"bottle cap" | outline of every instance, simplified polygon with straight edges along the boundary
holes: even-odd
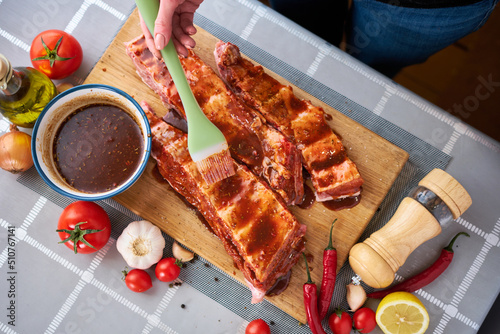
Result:
[[[418,183],[419,185],[425,187],[433,192],[444,201],[452,213],[454,219],[458,218],[461,215],[469,208],[472,203],[472,200],[470,196],[463,186],[455,179],[451,175],[440,169],[434,169]]]
[[[0,55],[0,89],[5,89],[7,86],[7,84],[10,79],[12,75],[12,67],[10,63],[6,57],[1,54]]]

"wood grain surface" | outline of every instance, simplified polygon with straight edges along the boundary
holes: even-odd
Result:
[[[327,246],[330,227],[333,220],[339,218],[333,230],[333,241],[338,253],[338,271],[346,260],[350,249],[359,238],[408,159],[407,153],[338,111],[325,104],[268,70],[268,72],[280,81],[293,87],[295,93],[299,98],[308,99],[314,104],[322,107],[333,118],[329,123],[336,133],[340,135],[351,159],[356,163],[365,182],[363,186],[361,202],[355,208],[333,212],[316,202],[310,209],[290,208],[300,222],[307,225],[306,242],[306,253],[310,255],[313,280],[319,285],[321,281],[323,249]],[[162,230],[239,281],[244,282],[242,274],[235,267],[231,258],[225,251],[218,238],[209,231],[193,210],[189,208],[167,183],[160,180],[154,175],[155,163],[151,157],[147,167],[139,180],[129,189],[114,199],[135,213],[159,226]],[[137,12],[135,11],[126,22],[87,78],[85,83],[98,83],[107,84],[123,90],[139,101],[146,100],[159,115],[163,115],[166,111],[157,95],[144,84],[136,73],[134,65],[125,52],[124,44],[141,34]],[[266,298],[272,303],[301,322],[306,322],[302,293],[302,285],[307,280],[304,263],[300,262],[292,269],[292,276],[288,288],[280,295]],[[204,61],[215,69],[213,51],[217,38],[198,27],[198,32],[194,37],[197,42],[195,51]],[[247,297],[250,305],[250,291]],[[224,293],[223,286],[220,293]]]

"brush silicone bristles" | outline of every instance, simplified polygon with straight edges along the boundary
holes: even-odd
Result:
[[[212,123],[208,124],[204,124],[202,128],[205,132],[206,137],[204,141],[205,146],[201,148],[200,137],[196,134],[202,130],[197,128],[198,131],[188,131],[188,148],[191,158],[195,162],[199,172],[201,173],[203,178],[209,185],[231,176],[235,174],[234,162],[230,155],[227,143],[224,137],[214,125]]]
[[[214,154],[203,160],[196,162],[196,166],[207,184],[212,184],[218,182],[231,176],[235,174],[234,163],[229,153],[230,152],[226,150],[218,153]]]

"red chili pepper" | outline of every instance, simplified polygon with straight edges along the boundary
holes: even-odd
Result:
[[[318,306],[319,314],[320,319],[323,319],[326,315],[328,311],[334,291],[336,279],[337,257],[337,252],[332,243],[332,233],[334,224],[337,219],[335,219],[332,224],[330,232],[329,242],[328,246],[324,249],[323,256],[323,270],[322,283],[320,289],[320,294]]]
[[[307,320],[312,333],[315,334],[326,334],[321,325],[321,321],[318,314],[317,301],[317,288],[316,283],[312,282],[308,265],[306,256],[303,252],[303,255],[305,260],[307,273],[308,277],[308,281],[303,285],[303,290],[304,302]]]
[[[464,232],[460,232],[454,237],[446,247],[442,250],[440,255],[436,261],[428,268],[416,275],[388,289],[384,290],[376,291],[367,295],[370,298],[380,299],[393,292],[400,291],[413,292],[427,285],[433,281],[444,272],[451,262],[454,256],[453,245],[458,236],[463,235],[469,236],[470,235]]]

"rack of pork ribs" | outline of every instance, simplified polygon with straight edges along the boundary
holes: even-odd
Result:
[[[324,111],[307,101],[297,99],[289,86],[284,86],[249,61],[242,58],[237,47],[232,44],[219,42],[216,47],[215,54],[220,76],[191,50],[188,57],[179,57],[191,88],[203,112],[225,134],[237,173],[210,186],[204,182],[188,152],[185,123],[178,121],[186,117],[179,95],[163,61],[156,58],[148,49],[144,37],[140,36],[125,44],[126,51],[134,63],[137,73],[144,83],[157,93],[168,111],[166,117],[159,118],[146,102],[141,103],[151,125],[153,146],[152,153],[161,174],[179,194],[198,209],[244,276],[247,284],[252,292],[252,303],[260,302],[277,281],[288,273],[297,262],[300,254],[305,249],[304,240],[306,226],[298,222],[287,206],[302,203],[304,195],[303,166],[310,176],[318,202],[359,195],[363,181],[354,163],[349,159],[341,142],[326,122]]]

